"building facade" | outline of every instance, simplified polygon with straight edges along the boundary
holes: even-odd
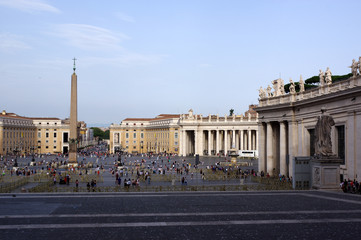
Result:
[[[28,118],[19,116],[13,113],[7,113],[4,109],[0,116],[0,155],[14,154],[21,153],[30,153],[36,150],[37,147],[36,142],[36,128],[34,125],[32,120]]]
[[[68,153],[69,149],[69,119],[62,120],[58,118],[37,118],[23,117],[13,113],[7,113],[3,111],[0,116],[0,155],[15,154],[47,154]],[[92,139],[92,132],[88,132],[85,122],[78,122],[78,134],[79,144],[82,143],[82,139],[88,140],[81,134],[87,135],[88,139]],[[93,142],[91,141],[86,141],[87,145]]]
[[[314,131],[318,116],[321,116],[321,108],[325,108],[328,114],[332,116],[335,122],[335,126],[333,126],[331,141],[332,141],[333,153],[337,154],[345,162],[340,166],[343,177],[346,178],[361,180],[361,75],[355,75],[349,79],[333,83],[331,78],[326,82],[321,82],[319,86],[306,91],[301,87],[299,92],[295,92],[293,88],[287,95],[277,87],[277,82],[284,82],[280,79],[273,81],[275,91],[266,94],[260,90],[259,106],[255,109],[259,115],[259,171],[263,171],[271,174],[279,174],[292,176],[293,168],[293,158],[299,156],[313,156],[315,151],[314,146]]]
[[[220,155],[227,154],[232,147],[240,151],[244,150],[251,151],[256,157],[258,150],[258,134],[257,113],[252,109],[256,106],[251,105],[249,110],[244,115],[236,116],[237,115],[220,117],[217,115],[210,115],[206,118],[201,115],[194,115],[192,109],[186,114],[179,115],[169,114],[161,114],[154,118],[128,118],[122,121],[121,124],[112,124],[110,127],[110,149],[111,153],[121,150],[130,153],[168,153],[186,156],[192,156],[196,154],[201,156],[210,155]]]

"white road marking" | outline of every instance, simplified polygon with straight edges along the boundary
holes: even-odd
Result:
[[[180,213],[134,213],[112,214],[68,214],[46,215],[45,214],[39,215],[0,215],[0,219],[11,219],[34,218],[87,218],[120,217],[171,217],[194,216],[224,216],[247,215],[284,215],[307,214],[340,214],[357,213],[361,213],[361,210],[355,209],[353,210],[322,210],[316,211],[312,210],[298,211],[272,211],[250,212],[202,212]]]
[[[332,200],[336,201],[349,203],[354,204],[361,204],[361,198],[359,201],[355,200],[351,200],[338,198],[325,196],[319,195],[310,194],[306,193],[301,193],[301,195],[314,198],[326,199],[327,200]]]
[[[178,222],[143,222],[121,223],[91,223],[81,224],[77,223],[73,224],[38,224],[16,225],[1,225],[0,230],[11,229],[18,229],[16,230],[25,229],[66,229],[73,228],[71,229],[88,228],[108,228],[131,227],[155,227],[188,226],[201,226],[242,225],[256,225],[279,224],[304,224],[319,223],[323,224],[334,223],[357,223],[361,222],[361,218],[352,218],[332,219],[327,218],[323,219],[302,219],[264,220],[252,220],[218,221],[204,221],[196,222],[198,221]]]

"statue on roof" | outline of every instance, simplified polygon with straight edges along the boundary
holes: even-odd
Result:
[[[323,86],[325,82],[324,81],[324,74],[322,70],[320,68],[319,73],[319,81],[321,86]]]
[[[303,77],[302,79],[302,75],[301,74],[299,83],[300,91],[300,92],[304,92],[305,91]]]
[[[332,84],[332,74],[328,66],[325,73],[325,80],[327,84],[328,85]]]
[[[295,94],[296,93],[295,86],[295,85],[292,79],[290,77],[290,85],[289,90],[291,94]]]

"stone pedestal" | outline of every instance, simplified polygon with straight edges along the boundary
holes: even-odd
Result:
[[[340,166],[343,162],[344,161],[336,157],[329,157],[313,158],[311,161],[312,186],[312,188],[317,189],[340,189]]]

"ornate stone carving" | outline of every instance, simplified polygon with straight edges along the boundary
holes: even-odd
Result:
[[[289,90],[291,94],[295,94],[296,93],[295,89],[295,85],[291,78],[290,79],[290,85]]]
[[[324,74],[322,70],[320,68],[319,73],[320,85],[323,86],[325,82],[324,81]]]
[[[318,167],[314,167],[313,172],[313,184],[315,185],[319,185],[320,183],[320,177],[321,179],[320,172],[320,168]]]
[[[325,80],[327,84],[328,85],[332,84],[332,74],[328,66],[327,69],[325,73]]]
[[[354,78],[355,77],[357,76],[357,71],[359,67],[359,65],[360,63],[355,61],[355,58],[354,60],[353,58],[352,63],[350,67],[351,69],[351,74],[352,72]]]
[[[331,130],[335,123],[332,117],[326,113],[326,109],[322,107],[321,111],[321,115],[318,118],[318,120],[315,127],[315,155],[318,157],[330,156],[334,156],[333,152],[332,151]]]
[[[263,90],[262,85],[259,90],[259,97],[262,99],[266,97],[266,93],[264,89]]]
[[[268,97],[272,97],[272,89],[269,84],[267,88],[267,93]]]
[[[301,74],[299,83],[300,91],[300,92],[304,92],[305,91],[303,77],[302,79],[302,75]]]

